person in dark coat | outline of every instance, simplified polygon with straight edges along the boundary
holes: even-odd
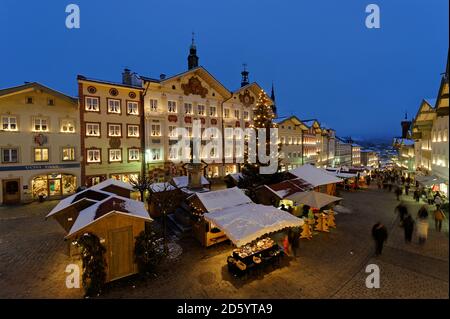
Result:
[[[416,202],[419,202],[420,198],[420,193],[418,189],[417,188],[414,192],[414,198]]]
[[[425,205],[423,205],[419,210],[417,216],[420,219],[427,220],[429,215],[428,211]]]
[[[405,218],[408,214],[408,211],[406,206],[403,201],[394,209],[399,213],[400,221],[401,225],[402,224]]]
[[[376,246],[375,252],[376,256],[377,256],[381,255],[384,243],[387,239],[388,235],[386,227],[380,222],[377,222],[372,228],[372,237],[374,238]]]
[[[300,230],[297,228],[293,228],[292,230],[291,228],[288,234],[288,240],[291,245],[292,249],[292,253],[294,257],[296,257],[299,246],[300,238]]]
[[[397,200],[398,201],[400,201],[400,197],[402,193],[402,190],[400,186],[397,186],[395,192]]]
[[[414,225],[415,223],[411,215],[409,214],[407,214],[403,222],[404,232],[405,238],[405,242],[407,243],[411,243],[414,229]]]
[[[410,186],[408,182],[405,186],[405,194],[408,195],[409,195],[409,192]]]

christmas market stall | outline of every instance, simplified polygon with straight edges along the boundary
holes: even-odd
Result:
[[[304,212],[303,216],[307,222],[302,227],[301,239],[302,238],[312,239],[313,230],[318,231],[328,232],[330,227],[335,228],[336,227],[335,218],[335,214],[331,206],[336,203],[342,200],[342,198],[333,196],[318,192],[312,191],[305,192],[299,192],[286,197],[296,203],[301,204],[308,208],[308,210]]]
[[[287,199],[288,196],[298,192],[305,191],[313,189],[313,186],[301,179],[297,178],[298,179],[287,180],[279,183],[268,185],[263,185],[259,187],[255,190],[256,196],[258,203],[265,205],[271,205],[277,207],[281,207],[282,204],[283,207],[295,209],[291,200]],[[292,211],[294,215],[296,215],[294,211]]]
[[[313,186],[314,190],[323,193],[334,195],[336,191],[336,183],[342,183],[342,179],[334,176],[325,170],[316,167],[310,164],[306,164],[289,171],[289,174],[294,178],[300,178],[306,182]]]
[[[102,266],[105,273],[105,282],[111,281],[137,273],[138,269],[134,259],[135,238],[145,229],[145,223],[152,221],[145,207],[143,202],[130,199],[131,186],[119,181],[109,179],[64,199],[58,203],[46,217],[53,217],[66,231],[65,239],[69,242],[69,255],[75,257],[83,257],[80,253],[80,249],[84,249],[83,243],[89,238],[90,245],[94,243],[98,246],[95,250],[103,252],[98,262]]]
[[[270,206],[256,204],[237,187],[228,189],[196,194],[192,202],[198,214],[198,237],[204,245],[208,246],[216,242],[214,239],[222,237],[231,241],[236,247],[228,260],[230,271],[245,271],[258,265],[262,266],[277,259],[282,254],[282,250],[269,235],[289,228],[301,227],[305,221],[286,212]],[[213,237],[208,233],[217,228],[217,237]]]
[[[286,227],[295,227],[304,224],[302,220],[288,213],[270,206],[256,204],[240,189],[234,186],[234,188],[195,194],[189,199],[193,214],[196,218],[193,227],[195,237],[205,246],[209,246],[218,242],[229,239],[239,247],[243,242],[255,240],[265,234],[280,230]],[[232,228],[233,225],[238,228]]]

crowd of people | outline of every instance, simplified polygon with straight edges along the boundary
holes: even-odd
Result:
[[[411,243],[414,231],[415,229],[417,235],[419,244],[424,245],[428,237],[429,221],[429,209],[432,210],[434,221],[435,230],[440,233],[442,229],[442,224],[446,217],[445,213],[442,208],[444,201],[443,197],[439,192],[435,192],[430,188],[423,187],[408,176],[405,177],[400,171],[392,170],[376,171],[374,175],[377,185],[379,189],[384,189],[390,192],[395,188],[394,192],[397,199],[400,203],[396,206],[395,211],[399,216],[399,225],[404,229],[404,238],[406,243]],[[372,236],[376,244],[375,251],[376,255],[381,255],[384,243],[387,240],[388,234],[387,228],[380,221],[372,227]],[[402,198],[403,195],[409,196],[411,188],[414,188],[413,199],[417,202],[423,201],[423,205],[421,205],[415,216],[409,212],[405,202]]]

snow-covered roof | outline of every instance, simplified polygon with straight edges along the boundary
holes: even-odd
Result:
[[[179,176],[177,177],[173,177],[172,180],[175,185],[179,188],[183,188],[188,186],[188,181],[189,183],[188,176]],[[209,181],[203,176],[201,176],[201,181],[202,185],[209,185]]]
[[[323,169],[320,169],[310,164],[306,164],[289,171],[292,174],[302,179],[314,187],[342,182],[342,180],[332,175],[333,174]]]
[[[111,196],[90,206],[79,212],[79,214],[66,237],[66,238],[71,236],[75,233],[94,223],[104,217],[113,213],[119,213],[138,218],[150,221],[152,220],[147,211],[143,202],[130,199],[115,195],[111,195]],[[114,205],[105,212],[101,212],[102,208],[102,205],[112,201],[117,201],[117,205]]]
[[[311,207],[319,209],[332,203],[342,200],[342,198],[314,191],[309,191],[305,192],[299,192],[295,194],[289,196],[286,198],[295,201],[298,203],[307,205]]]
[[[131,185],[123,182],[112,179],[107,180],[61,200],[49,213],[46,218],[54,215],[73,205],[85,201],[90,202],[89,205],[79,205],[75,208],[79,210],[76,218],[66,237],[70,236],[107,215],[114,213],[120,213],[139,218],[152,221],[145,207],[144,203],[114,194],[103,190],[111,185],[126,189],[132,190]]]
[[[239,182],[239,179],[242,178],[243,178],[243,177],[242,173],[233,173],[226,175],[229,176],[234,180],[237,182]]]
[[[225,233],[228,238],[238,247],[253,241],[267,234],[281,230],[288,227],[298,227],[304,224],[303,219],[296,217],[285,211],[277,209],[272,206],[268,206],[252,203],[245,203],[243,204],[218,210],[203,215],[206,220],[211,222]]]
[[[89,195],[92,194],[92,190],[93,189],[89,188],[74,194],[59,201],[57,205],[47,214],[46,218],[47,218],[73,205],[84,200],[90,201],[94,203],[99,201],[101,199],[105,199],[111,195],[112,194],[107,192],[98,190],[94,192],[98,194],[99,194],[100,199],[96,199],[93,198]]]
[[[203,205],[208,212],[212,212],[214,211],[249,203],[253,203],[251,199],[247,196],[246,196],[242,190],[236,187],[226,189],[201,193],[197,193],[196,195]]]
[[[159,183],[154,183],[150,185],[150,188],[154,193],[166,191],[169,191],[177,189],[176,187],[171,184],[167,182],[157,182]]]
[[[110,178],[95,185],[90,187],[89,189],[94,190],[102,190],[107,187],[110,186],[115,186],[126,189],[132,191],[134,190],[131,184],[129,183],[125,183],[125,182]]]

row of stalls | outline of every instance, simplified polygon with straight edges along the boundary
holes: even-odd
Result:
[[[114,280],[137,273],[138,269],[134,259],[135,238],[145,229],[145,224],[152,221],[143,202],[129,198],[133,190],[132,185],[113,179],[109,179],[61,200],[50,212],[46,217],[55,219],[65,231],[65,239],[68,244],[68,251],[70,256],[80,260],[80,251],[76,241],[85,234],[93,234],[99,238],[100,242],[106,249],[104,256],[106,261],[106,282]]]

